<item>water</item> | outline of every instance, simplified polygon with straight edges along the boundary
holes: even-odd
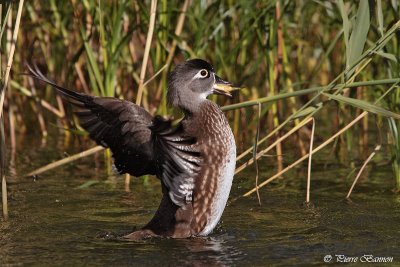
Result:
[[[265,187],[260,190],[262,206],[258,206],[256,195],[246,198],[238,197],[251,188],[254,182],[253,170],[241,173],[235,178],[229,204],[216,231],[210,237],[179,240],[167,239],[152,239],[136,242],[123,242],[103,238],[127,233],[135,227],[143,226],[152,216],[157,207],[160,197],[159,184],[156,179],[134,179],[128,192],[124,185],[123,177],[107,176],[104,170],[102,154],[86,158],[69,165],[49,171],[36,179],[22,177],[25,173],[63,156],[62,140],[50,140],[43,146],[33,137],[19,144],[13,171],[15,175],[9,178],[9,198],[10,218],[8,222],[1,221],[0,232],[0,265],[75,266],[89,265],[96,266],[231,266],[301,265],[324,264],[325,255],[332,255],[331,263],[337,262],[339,255],[357,258],[358,264],[364,254],[382,257],[393,257],[393,264],[400,264],[399,236],[400,232],[400,196],[391,192],[394,182],[389,166],[373,167],[366,170],[367,174],[356,187],[351,201],[343,200],[352,181],[345,177],[351,170],[335,165],[324,169],[322,160],[315,159],[313,173],[311,198],[314,205],[304,205],[306,168],[302,167],[293,171],[283,179]],[[273,158],[266,158],[260,163],[263,180],[274,173]],[[89,180],[95,180],[97,184],[84,188],[78,188]],[[78,144],[67,149],[71,154],[78,150]]]

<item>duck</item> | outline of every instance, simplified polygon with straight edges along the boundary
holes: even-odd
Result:
[[[231,93],[234,88],[231,83],[224,80],[217,76],[212,65],[203,59],[191,59],[180,63],[169,73],[167,85],[167,99],[169,104],[183,112],[183,119],[176,125],[159,115],[153,116],[143,108],[129,101],[111,97],[92,96],[64,88],[48,78],[35,66],[28,66],[30,75],[34,78],[50,85],[65,99],[78,109],[75,112],[82,126],[96,143],[111,150],[113,157],[113,166],[120,175],[126,173],[138,177],[144,175],[154,175],[161,181],[162,199],[153,217],[144,227],[123,236],[123,240],[137,240],[153,237],[186,238],[209,235],[216,227],[225,209],[232,185],[236,161],[236,148],[234,136],[227,119],[217,104],[207,98],[212,93],[231,97]]]

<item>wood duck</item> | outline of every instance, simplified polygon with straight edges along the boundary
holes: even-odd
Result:
[[[161,180],[163,196],[159,207],[151,221],[141,229],[125,236],[124,239],[141,239],[147,237],[158,236],[178,238],[185,238],[193,236],[205,236],[211,233],[220,219],[227,202],[232,183],[236,160],[236,147],[233,134],[225,116],[215,103],[206,98],[211,94],[220,94],[230,96],[231,84],[218,77],[210,64],[200,59],[192,59],[177,65],[168,78],[168,101],[172,106],[180,108],[185,116],[178,125],[173,127],[170,121],[158,116],[153,117],[146,110],[131,102],[111,97],[96,97],[78,93],[62,87],[45,77],[38,68],[29,67],[32,76],[52,86],[65,98],[80,109],[76,114],[80,120],[81,125],[98,144],[111,149],[116,170],[120,173],[128,173],[135,176],[150,174]]]

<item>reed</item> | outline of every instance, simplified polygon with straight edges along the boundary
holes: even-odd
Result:
[[[6,172],[5,167],[6,169],[6,155],[5,157],[6,152],[5,143],[4,122],[2,115],[0,118],[0,175],[2,186],[1,185],[2,197],[2,211],[3,217],[6,221],[8,218],[8,198],[7,189]]]
[[[306,199],[306,203],[310,203],[310,199],[311,181],[311,177],[312,159],[312,154],[314,141],[315,125],[315,121],[313,117],[311,117],[312,127],[310,139],[309,156],[308,166],[307,173],[307,186]]]
[[[350,188],[348,193],[346,197],[348,199],[349,199],[352,192],[357,182],[363,171],[369,162],[381,148],[381,145],[377,145],[374,150],[370,155],[365,161],[361,168],[360,169]]]
[[[148,32],[146,40],[145,50],[142,64],[141,68],[139,84],[138,89],[138,93],[136,99],[136,104],[139,105],[141,104],[142,96],[144,88],[144,82],[147,66],[149,55],[152,40],[154,29],[156,15],[157,5],[157,0],[152,0],[151,2],[150,15],[150,23]]]
[[[1,21],[2,26],[1,29],[0,40],[3,40],[4,26],[7,20],[10,31],[13,25],[13,28],[12,34],[13,35],[9,34],[8,43],[7,64],[5,70],[4,76],[1,76],[1,83],[2,87],[0,93],[0,153],[3,155],[0,155],[0,176],[2,180],[2,209],[3,217],[6,221],[9,215],[8,210],[8,206],[7,185],[5,168],[6,164],[5,156],[6,158],[5,140],[4,125],[3,108],[6,91],[8,86],[11,68],[13,63],[15,50],[16,46],[19,29],[24,1],[20,0],[18,5],[17,14],[15,20],[15,22],[12,26],[12,18],[11,13],[13,3],[5,4],[6,5],[0,4],[0,10],[3,11],[3,6],[7,12],[4,20]],[[1,16],[2,18],[2,12],[0,12]],[[10,118],[12,119],[12,115]]]
[[[368,115],[368,111],[364,111],[352,121],[337,132],[317,147],[310,152],[310,154],[313,154],[317,152],[325,147],[332,142],[339,136],[348,130],[352,127],[358,122],[366,116]],[[248,196],[256,191],[260,188],[266,185],[279,177],[284,173],[288,171],[299,164],[306,159],[309,158],[309,154],[306,154],[296,161],[285,168],[280,172],[267,179],[267,180],[258,185],[257,187],[252,189],[244,194],[243,196]],[[388,90],[387,94],[386,94],[380,97],[376,102],[378,102],[381,100],[389,93],[393,91],[393,89],[397,89],[397,84],[395,84]]]
[[[214,99],[221,105],[232,125],[240,151],[238,173],[258,160],[258,165],[264,164],[260,157],[271,149],[275,149],[278,173],[284,173],[285,151],[289,142],[295,143],[301,159],[321,147],[316,143],[312,152],[307,153],[306,148],[311,136],[304,123],[313,117],[318,127],[314,135],[319,136],[325,131],[333,134],[323,136],[325,140],[336,141],[339,145],[334,147],[352,155],[361,147],[368,147],[368,131],[374,127],[373,118],[366,119],[366,113],[374,113],[384,124],[383,130],[389,132],[390,150],[396,186],[400,189],[400,124],[398,120],[400,93],[395,86],[400,80],[399,45],[400,6],[394,1],[280,1],[193,1],[139,0],[105,1],[42,1],[34,0],[26,3],[14,65],[15,73],[25,72],[24,60],[36,61],[46,74],[61,84],[90,94],[123,98],[139,103],[153,114],[167,114],[176,119],[181,115],[168,109],[166,100],[167,76],[171,66],[187,58],[200,57],[211,61],[220,76],[245,87],[230,100]],[[63,104],[49,89],[41,90],[23,76],[13,75],[8,94],[4,95],[7,106],[14,100],[14,113],[22,118],[26,103],[32,103],[30,109],[49,111],[63,123],[63,128],[80,128],[74,121],[67,121]],[[52,129],[38,114],[37,121],[42,133]],[[355,125],[354,119],[363,114],[363,123]],[[2,22],[10,14],[3,7]],[[260,189],[262,175],[258,174],[256,183]],[[258,140],[252,147],[246,147],[250,140]],[[305,137],[297,133],[298,128],[309,135]],[[19,124],[29,128],[25,120],[21,120]],[[2,23],[1,36],[7,32]],[[327,118],[338,123],[327,124]],[[331,109],[336,109],[339,115],[334,115]]]

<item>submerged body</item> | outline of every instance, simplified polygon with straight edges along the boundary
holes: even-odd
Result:
[[[37,69],[30,69],[32,76],[51,85],[73,104],[79,107],[80,111],[76,113],[80,119],[82,127],[89,132],[90,137],[99,144],[110,148],[113,153],[115,168],[121,173],[127,173],[137,176],[148,174],[156,175],[161,181],[163,196],[159,207],[151,221],[140,230],[125,236],[124,239],[139,239],[150,236],[164,236],[178,238],[184,238],[192,236],[205,236],[212,232],[220,219],[228,199],[235,168],[236,156],[236,147],[234,137],[225,116],[216,104],[206,99],[210,93],[229,94],[229,84],[216,76],[211,65],[202,60],[196,59],[179,64],[169,77],[168,97],[171,104],[184,110],[185,116],[178,126],[172,128],[171,123],[158,116],[153,117],[142,108],[130,102],[114,98],[94,97],[74,92],[59,86],[49,80]]]

